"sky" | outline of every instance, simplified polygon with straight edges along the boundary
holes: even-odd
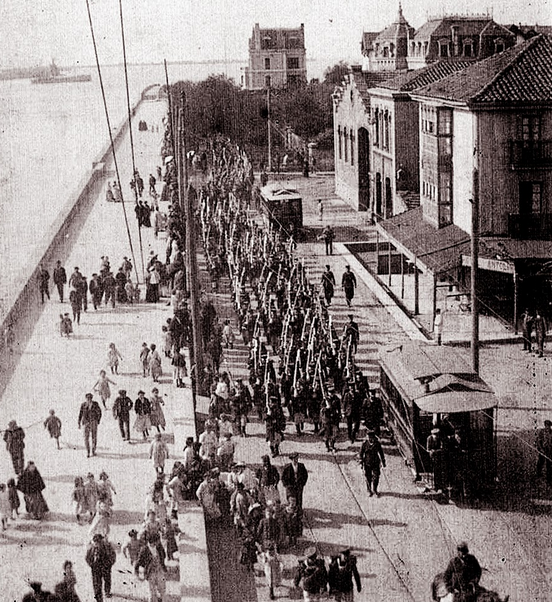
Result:
[[[360,43],[362,31],[379,31],[395,20],[399,2],[395,0],[242,0],[122,0],[128,62],[190,61],[247,59],[248,40],[256,21],[263,27],[296,27],[304,22],[307,53],[312,65],[332,65],[339,61],[361,62]],[[86,0],[0,0],[0,68],[46,64],[53,59],[60,65],[67,66],[95,64],[86,4]],[[402,0],[403,12],[410,25],[417,28],[431,15],[490,13],[498,23],[552,24],[552,0],[494,0],[494,6],[487,0]],[[89,0],[101,63],[118,63],[122,61],[119,8],[119,0]],[[319,77],[321,73],[308,73],[308,77]]]

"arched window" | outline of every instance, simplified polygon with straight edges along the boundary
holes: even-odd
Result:
[[[450,44],[448,39],[442,39],[444,40],[439,40],[438,45],[439,43],[439,56],[442,57],[448,57],[450,56],[449,47]]]
[[[394,57],[395,55],[395,45],[392,43],[390,43],[390,47],[389,52],[390,57]]]
[[[413,56],[415,55],[416,43],[412,41],[410,51],[410,55]]]
[[[472,57],[474,53],[473,52],[473,40],[469,39],[465,39],[463,42],[463,55],[466,57]]]
[[[342,158],[342,133],[341,126],[338,126],[338,156],[341,161]]]
[[[373,122],[374,122],[375,129],[374,138],[374,145],[377,147],[381,146],[380,145],[380,124],[379,120],[380,118],[379,109],[375,109],[374,118]]]
[[[353,132],[354,131],[351,131],[350,138],[350,155],[351,165],[354,165],[354,159],[355,149],[354,145],[355,141],[355,136]]]

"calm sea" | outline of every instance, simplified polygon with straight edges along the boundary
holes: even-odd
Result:
[[[35,266],[37,259],[46,249],[50,241],[52,224],[91,165],[94,158],[108,141],[108,132],[96,70],[90,69],[93,78],[92,82],[40,85],[34,85],[28,80],[0,81],[0,257],[2,268],[0,283],[0,321]],[[123,67],[110,65],[102,70],[106,90],[111,123],[114,128],[120,125],[127,115]],[[185,79],[197,82],[213,73],[224,73],[239,83],[241,64],[169,64],[169,82]],[[165,75],[163,65],[129,66],[130,97],[133,104],[148,85],[165,83]]]

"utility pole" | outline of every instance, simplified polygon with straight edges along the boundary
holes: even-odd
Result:
[[[198,299],[199,287],[196,247],[194,208],[196,197],[195,189],[189,183],[187,159],[187,148],[185,130],[186,99],[183,91],[181,97],[180,125],[179,130],[180,162],[183,167],[182,190],[185,212],[185,216],[187,268],[187,285],[190,296],[190,310],[192,326],[192,344],[190,348],[190,360],[195,366],[195,387],[193,391],[195,406],[195,396],[197,392],[201,392],[201,385],[203,374],[203,354],[200,324],[199,297]]]
[[[272,149],[271,126],[271,105],[270,82],[267,86],[267,116],[268,138],[268,157],[267,166],[268,172],[272,172]]]
[[[472,213],[471,254],[471,293],[472,327],[471,348],[472,354],[472,367],[475,373],[479,373],[479,318],[478,295],[477,287],[478,273],[479,237],[479,136],[478,119],[474,116],[474,142],[475,144],[474,153],[472,193],[473,193],[472,204]]]

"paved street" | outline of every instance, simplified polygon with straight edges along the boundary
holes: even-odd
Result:
[[[357,554],[364,587],[357,599],[389,601],[428,600],[430,579],[444,567],[458,540],[465,539],[486,569],[482,583],[517,600],[547,601],[550,588],[550,491],[532,479],[534,463],[534,430],[544,419],[551,396],[550,354],[541,359],[523,353],[517,345],[495,345],[482,349],[482,375],[496,390],[502,409],[499,414],[499,482],[494,503],[476,509],[439,504],[418,491],[396,448],[383,438],[388,465],[382,478],[380,498],[368,498],[356,457],[360,443],[351,446],[342,436],[336,454],[328,454],[319,438],[310,433],[298,438],[289,425],[282,452],[299,451],[311,475],[305,493],[306,534],[292,554],[284,554],[285,586],[276,595],[287,596],[291,572],[302,549],[314,541],[326,557],[347,545]],[[20,599],[28,580],[40,579],[48,589],[61,579],[62,561],[73,559],[78,579],[77,590],[83,600],[92,600],[89,570],[83,561],[88,528],[76,525],[70,501],[75,476],[106,469],[117,491],[111,540],[120,542],[128,530],[142,522],[145,493],[154,476],[144,443],[123,443],[109,411],[105,412],[100,429],[98,456],[87,460],[77,422],[78,407],[104,365],[108,344],[114,341],[124,357],[114,390],[125,387],[134,399],[140,387],[149,393],[153,385],[139,373],[138,354],[142,341],[161,343],[160,326],[170,314],[164,304],[87,311],[71,339],[59,337],[58,315],[70,307],[59,305],[54,292],[3,395],[3,424],[14,418],[26,429],[26,459],[34,459],[46,482],[45,495],[52,513],[41,523],[23,519],[11,524],[0,540],[0,559],[11,571],[1,573],[0,584],[8,601]],[[120,206],[100,200],[91,213],[66,266],[69,272],[77,264],[87,276],[99,269],[99,256],[108,254],[115,269],[128,252]],[[359,283],[352,309],[362,331],[357,361],[373,383],[377,383],[377,355],[381,346],[401,342],[407,335],[397,324],[395,307],[382,305],[357,272]],[[266,600],[268,592],[257,575],[257,591],[236,562],[231,533],[209,533],[210,541],[217,551],[213,600]],[[317,177],[297,182],[305,194],[305,222],[312,229],[320,227],[315,199],[326,198],[324,220],[339,225],[340,241],[358,240],[367,225],[331,193],[331,177]],[[312,281],[317,282],[327,262],[339,279],[346,263],[356,264],[339,243],[333,257],[324,256],[323,243],[311,241],[299,245],[299,255],[304,258]],[[136,582],[120,557],[114,571],[114,600],[147,598],[147,586]],[[248,428],[252,436],[238,441],[237,458],[256,464],[268,448],[264,440],[264,427],[253,419]],[[159,136],[146,132],[137,136],[138,166],[144,178],[158,164]],[[62,450],[58,451],[41,425],[52,407],[63,421]],[[229,368],[235,378],[245,374],[246,348],[240,343],[225,355],[223,368]],[[339,333],[349,311],[339,288],[331,312]],[[163,106],[145,104],[136,118],[160,121]],[[235,320],[227,292],[214,296],[222,314]],[[150,230],[143,230],[145,256],[151,248],[162,252],[163,242],[154,240]],[[170,599],[179,600],[177,565],[171,564]],[[170,409],[171,383],[165,376],[159,389],[168,396],[168,434],[173,432]],[[123,183],[131,180],[127,146],[123,145],[119,157],[124,157]],[[0,474],[11,475],[10,458],[4,450],[0,455]],[[275,463],[280,467],[287,461],[284,455]],[[129,215],[134,230],[134,215]]]

